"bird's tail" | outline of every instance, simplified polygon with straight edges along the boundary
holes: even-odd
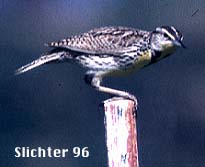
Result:
[[[62,51],[62,52],[53,53],[46,55],[44,55],[35,60],[28,64],[21,67],[15,71],[15,75],[18,75],[28,71],[39,66],[53,61],[60,60],[64,59],[66,54],[66,53]]]

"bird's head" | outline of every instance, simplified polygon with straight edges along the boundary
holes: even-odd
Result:
[[[186,48],[184,44],[182,43],[183,37],[179,30],[178,30],[172,26],[161,26],[163,27],[158,27],[152,32],[151,33],[150,42],[151,48],[155,50],[155,51],[162,52],[166,51],[170,52],[174,51],[177,47],[181,47]]]

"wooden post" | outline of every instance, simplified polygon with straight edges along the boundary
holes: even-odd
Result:
[[[105,124],[106,136],[106,141],[108,153],[108,167],[139,167],[138,158],[137,137],[136,123],[135,114],[135,109],[136,109],[133,101],[131,100],[120,98],[113,98],[105,101],[104,102],[105,119],[104,120]]]

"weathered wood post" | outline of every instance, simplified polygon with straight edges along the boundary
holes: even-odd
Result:
[[[136,122],[135,113],[136,108],[134,102],[131,100],[120,98],[114,98],[104,101],[104,105],[105,117],[104,119],[106,135],[106,140],[108,155],[108,167],[139,167],[138,157],[137,136]]]

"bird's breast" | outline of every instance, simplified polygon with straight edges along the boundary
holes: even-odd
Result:
[[[130,62],[129,65],[127,65],[118,69],[112,70],[110,71],[108,75],[114,76],[112,75],[122,76],[135,72],[139,70],[145,66],[149,64],[150,64],[152,55],[151,50],[147,50],[140,54],[136,56],[136,57],[131,64]]]

